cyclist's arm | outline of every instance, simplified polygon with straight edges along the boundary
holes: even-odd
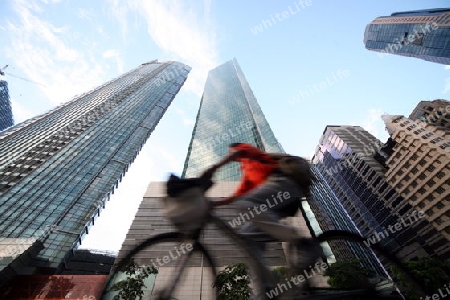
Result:
[[[209,175],[212,176],[212,175],[217,169],[230,162],[235,160],[241,156],[242,156],[243,152],[241,151],[234,151],[226,156],[220,161],[209,168],[203,173],[202,177]]]

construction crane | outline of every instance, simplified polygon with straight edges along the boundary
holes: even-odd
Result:
[[[4,67],[0,69],[0,75],[3,76],[7,75],[13,77],[27,81],[33,83],[40,85],[44,87],[48,87],[42,84],[25,78],[9,73],[10,72],[6,73],[4,70],[9,66],[7,65],[4,66]]]

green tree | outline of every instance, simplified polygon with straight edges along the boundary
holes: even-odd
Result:
[[[289,271],[288,267],[284,266],[280,266],[275,268],[272,270],[272,273],[279,283],[280,282],[281,282],[287,279],[288,279],[288,271]]]
[[[142,288],[145,287],[144,280],[152,274],[157,274],[158,270],[153,266],[138,266],[132,259],[124,269],[125,274],[128,275],[126,279],[118,282],[114,284],[111,288],[114,291],[119,291],[118,295],[115,295],[113,299],[116,300],[125,299],[123,300],[136,299],[142,300],[143,293]]]
[[[426,293],[431,295],[435,293],[446,284],[450,282],[450,262],[437,259],[438,258],[424,258],[417,260],[404,262],[404,266],[409,272],[424,288]],[[406,289],[406,297],[409,299],[419,299],[419,297],[415,291],[415,286],[406,278],[404,273],[400,271],[398,267],[391,266],[391,272],[397,282]]]
[[[368,288],[372,286],[369,280],[374,274],[372,270],[365,268],[361,266],[361,260],[357,259],[354,259],[346,261],[342,261],[331,264],[329,268],[325,271],[324,275],[329,276],[328,283],[332,288],[347,290],[363,289]]]
[[[252,290],[250,286],[250,277],[248,273],[246,265],[243,263],[239,263],[231,266],[228,266],[222,271],[217,275],[214,285],[217,289],[218,293],[218,300],[246,300],[250,299],[250,295],[252,294]]]

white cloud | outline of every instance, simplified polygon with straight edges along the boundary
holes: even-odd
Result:
[[[102,56],[105,58],[114,58],[116,61],[117,66],[119,74],[122,74],[123,72],[123,60],[122,60],[120,52],[118,50],[110,49],[104,52],[103,52]]]
[[[450,77],[448,77],[445,79],[444,90],[443,89],[442,93],[446,93],[450,91]]]
[[[92,9],[80,8],[78,8],[77,11],[77,16],[81,19],[88,20],[90,21],[94,19],[95,15]]]
[[[19,0],[13,3],[13,8],[17,15],[18,21],[7,23],[4,34],[8,34],[12,43],[4,50],[12,66],[22,71],[30,80],[41,83],[47,87],[39,87],[52,104],[61,104],[75,95],[86,91],[102,83],[105,72],[99,63],[92,63],[92,57],[85,57],[86,53],[82,53],[69,45],[64,36],[71,34],[69,27],[58,27],[40,17],[38,13],[42,10],[36,1]]]
[[[193,92],[198,95],[202,94],[204,84],[208,71],[218,65],[216,61],[217,57],[217,52],[215,46],[216,39],[210,19],[211,0],[205,1],[203,7],[203,18],[192,11],[184,1],[176,0],[169,1],[147,0],[129,0],[125,5],[117,0],[109,0],[112,14],[118,19],[124,31],[128,28],[126,16],[130,10],[141,15],[147,23],[147,29],[150,36],[161,49],[167,52],[167,56],[171,59],[178,60],[186,64],[190,65],[192,69],[186,82],[184,88]]]
[[[35,114],[30,111],[13,98],[11,98],[11,103],[14,121],[15,125],[22,122],[34,116]]]
[[[47,4],[53,4],[61,2],[63,0],[41,0],[42,3]]]
[[[351,125],[356,125],[360,126],[367,131],[384,143],[389,137],[389,136],[385,129],[385,125],[382,119],[381,120],[381,115],[385,114],[384,110],[378,109],[369,109],[366,113],[363,120],[358,120]]]
[[[194,125],[195,123],[195,119],[194,119],[187,117],[187,115],[185,111],[178,108],[174,108],[176,109],[176,113],[182,116],[183,125],[186,127],[189,127]]]

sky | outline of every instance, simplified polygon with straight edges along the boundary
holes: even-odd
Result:
[[[150,181],[165,181],[170,173],[181,174],[208,70],[236,57],[274,133],[286,152],[311,158],[326,125],[360,125],[384,143],[388,137],[380,116],[385,113],[408,116],[420,100],[450,99],[450,67],[413,58],[382,54],[364,49],[363,39],[365,26],[377,17],[400,11],[447,7],[447,0],[370,1],[344,0],[246,0],[0,0],[0,67],[8,65],[4,79],[8,81],[15,122],[20,123],[31,117],[41,114],[126,72],[154,59],[179,61],[193,67],[187,80],[126,175],[99,218],[83,241],[81,248],[118,251]]]

